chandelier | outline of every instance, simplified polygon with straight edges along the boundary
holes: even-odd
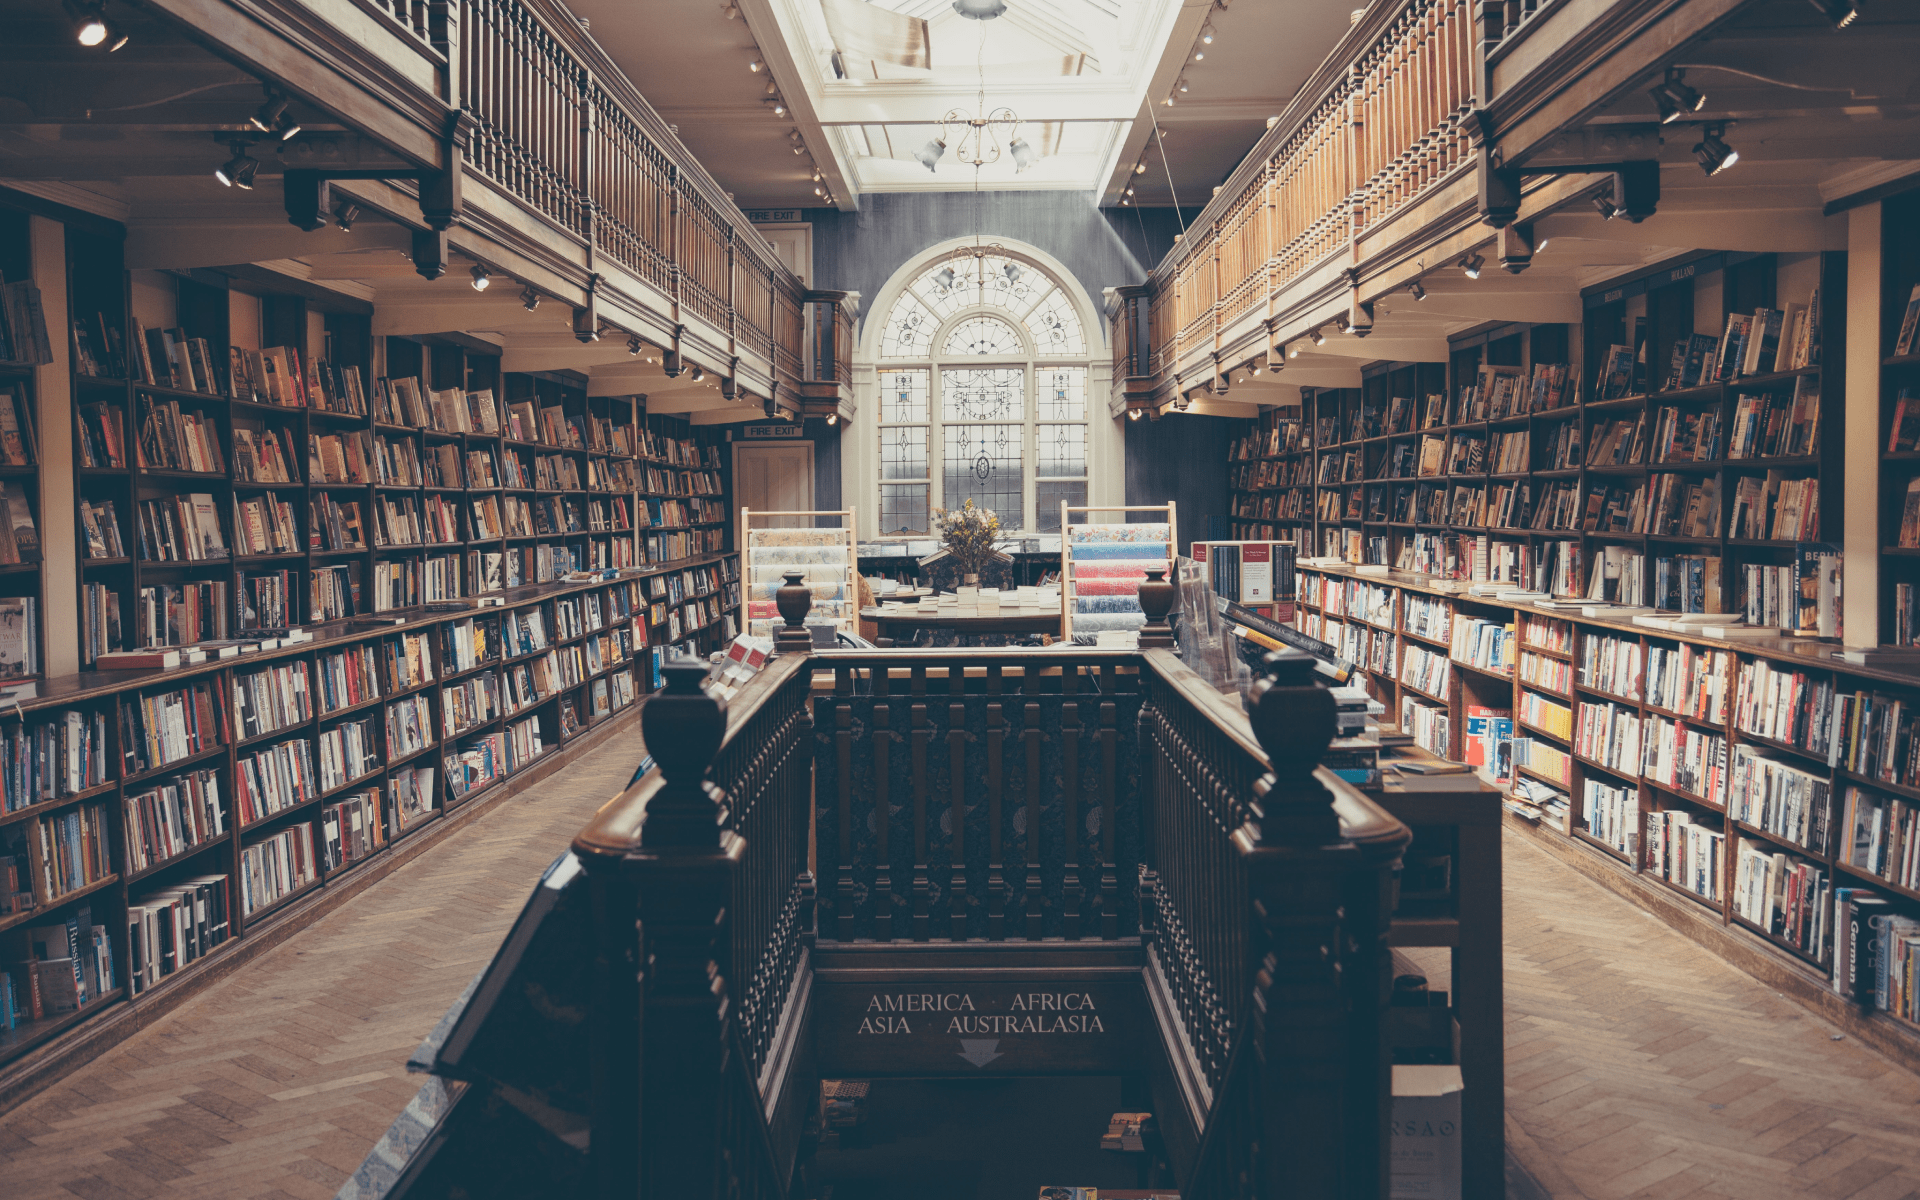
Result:
[[[932,173],[951,145],[957,162],[973,166],[978,187],[978,171],[983,167],[1000,161],[1004,149],[1014,160],[1017,173],[1023,172],[1039,158],[1029,142],[1019,135],[1020,118],[1013,109],[1004,105],[988,110],[984,93],[984,64],[985,22],[999,16],[1006,10],[1001,0],[955,0],[954,9],[964,17],[982,22],[977,62],[978,90],[975,109],[950,108],[941,119],[939,133],[916,152],[915,159]]]

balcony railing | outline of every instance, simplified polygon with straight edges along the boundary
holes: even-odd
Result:
[[[1404,0],[1373,11],[1336,50],[1181,242],[1149,277],[1148,327],[1153,349],[1150,373],[1162,379],[1183,365],[1209,362],[1224,333],[1253,314],[1268,318],[1276,297],[1323,264],[1356,257],[1356,241],[1435,189],[1468,161],[1467,119],[1475,107],[1480,58],[1469,0]],[[1114,313],[1114,345],[1134,336]]]

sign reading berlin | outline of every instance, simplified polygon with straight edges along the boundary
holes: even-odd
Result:
[[[1130,1071],[1144,1025],[1144,997],[1137,981],[1108,979],[1080,981],[964,983],[944,981],[936,985],[824,983],[817,988],[815,1029],[823,1069],[845,1073],[915,1075],[981,1072],[1020,1074]]]

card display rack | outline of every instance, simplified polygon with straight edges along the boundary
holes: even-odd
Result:
[[[800,570],[813,596],[808,621],[830,620],[838,633],[856,634],[859,618],[856,510],[758,511],[743,507],[739,511],[739,536],[743,559],[742,628],[753,637],[771,637],[782,624],[775,597],[787,571]]]
[[[1146,506],[1070,506],[1062,502],[1062,631],[1065,638],[1104,631],[1134,631],[1146,623],[1137,597],[1138,585],[1145,581],[1147,568],[1170,569],[1179,543],[1175,502]],[[1118,521],[1093,521],[1093,514],[1123,514]],[[1146,514],[1146,520],[1133,520],[1134,514]]]

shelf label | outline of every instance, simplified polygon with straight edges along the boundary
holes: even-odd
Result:
[[[1141,1037],[1146,1031],[1143,988],[1132,980],[1051,978],[1044,981],[993,982],[949,979],[818,984],[816,1029],[822,1069],[831,1073],[872,1075],[1019,1074],[1084,1071],[1126,1071],[1134,1069]]]

